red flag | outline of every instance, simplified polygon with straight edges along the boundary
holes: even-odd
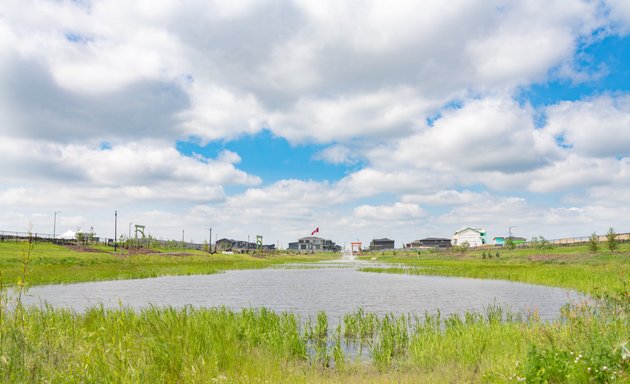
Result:
[[[319,232],[319,227],[317,227],[311,234],[312,237],[314,234]]]

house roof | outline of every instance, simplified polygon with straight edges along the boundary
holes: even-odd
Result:
[[[503,239],[508,240],[506,239],[519,240],[526,241],[527,239],[523,237],[510,236],[506,237],[502,236],[497,236],[499,237],[494,237],[493,240],[499,239]]]
[[[462,229],[461,229],[455,232],[454,234],[457,234],[463,232],[467,230],[471,230],[480,233],[480,234],[486,230],[479,228],[475,228],[467,227]]]
[[[450,243],[451,239],[446,238],[442,238],[428,237],[430,238],[426,238],[416,241],[449,241]]]
[[[297,240],[326,240],[322,238],[321,237],[311,236],[310,236],[306,236],[308,237],[304,237]]]
[[[380,239],[374,239],[371,241],[376,242],[381,242],[390,241],[394,241],[394,240],[386,238],[382,238]]]

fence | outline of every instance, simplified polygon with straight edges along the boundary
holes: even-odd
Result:
[[[79,244],[96,243],[110,246],[114,246],[114,239],[97,237],[89,238],[85,237],[82,241],[78,239],[62,239],[58,233],[57,235],[42,233],[34,233],[14,231],[0,231],[0,242],[11,241],[17,242],[24,241],[46,242],[65,245],[74,244]],[[147,238],[143,239],[132,239],[117,242],[118,247],[139,247],[158,246],[168,248],[173,248],[197,250],[208,250],[208,243],[202,244],[190,242],[186,242],[171,240],[151,239]],[[211,251],[216,251],[216,245],[212,245]]]

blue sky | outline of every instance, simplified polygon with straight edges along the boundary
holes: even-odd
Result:
[[[605,232],[610,227],[630,233],[630,4],[623,0],[564,0],[548,1],[462,0],[449,8],[439,1],[294,1],[205,3],[169,0],[130,3],[122,0],[41,2],[9,0],[0,4],[0,148],[4,170],[0,176],[0,230],[52,231],[53,213],[57,210],[58,229],[94,228],[100,236],[113,236],[112,213],[116,210],[122,223],[144,224],[155,237],[180,239],[182,229],[191,240],[203,241],[210,226],[219,237],[244,238],[258,234],[285,244],[320,227],[322,236],[342,243],[388,236],[401,244],[425,237],[448,237],[463,226],[485,227],[490,237],[504,235],[509,227],[516,227],[516,236],[555,238]]]
[[[208,157],[217,157],[224,149],[238,154],[241,158],[239,168],[247,172],[260,176],[265,184],[270,184],[283,179],[309,179],[319,181],[337,181],[353,170],[359,168],[359,164],[331,164],[316,157],[325,147],[324,145],[304,144],[293,145],[283,138],[275,136],[267,129],[262,131],[231,140],[216,140],[203,145],[197,140],[177,141],[177,149],[183,154],[189,156],[199,154]]]

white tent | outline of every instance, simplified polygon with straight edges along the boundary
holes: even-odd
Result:
[[[58,236],[58,238],[67,240],[71,240],[76,239],[76,232],[72,231],[73,230],[69,230],[64,233]]]

